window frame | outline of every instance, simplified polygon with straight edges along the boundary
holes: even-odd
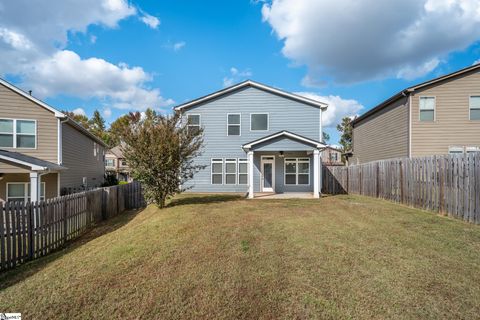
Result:
[[[222,158],[211,158],[211,163],[210,161],[211,167],[211,185],[224,185],[224,170],[225,172],[224,159]],[[214,173],[213,171],[213,165],[214,163],[218,163],[222,164],[222,172],[220,173]],[[213,180],[213,176],[214,174],[217,175],[221,175],[222,179],[222,182],[220,183],[214,183]]]
[[[20,185],[24,185],[24,199],[22,200],[12,200],[21,202],[26,203],[31,200],[27,200],[32,197],[31,196],[29,197],[28,195],[30,182],[7,182],[6,185],[6,202],[11,201],[8,193],[9,185],[14,184]],[[40,186],[40,201],[45,201],[46,189],[46,183],[44,182],[40,182],[43,187],[43,197],[41,193],[42,188]]]
[[[115,159],[105,159],[105,166],[108,167],[115,167]],[[110,165],[106,162],[111,161],[112,161],[112,165]]]
[[[262,112],[258,113],[250,113],[250,132],[264,132],[269,131],[270,127],[269,113],[265,112]],[[263,130],[259,130],[255,129],[256,130],[252,130],[252,116],[255,115],[267,115],[267,129]]]
[[[480,94],[476,95],[470,95],[469,98],[469,121],[480,121],[480,119],[471,119],[471,111],[474,110],[479,110],[480,112],[480,107],[472,108],[472,98],[476,97],[480,99]]]
[[[0,132],[0,134],[6,135],[8,134],[12,134],[13,138],[13,143],[12,147],[0,147],[0,148],[13,149],[20,149],[33,150],[37,149],[38,142],[37,139],[38,139],[37,120],[35,119],[25,119],[9,118],[1,117],[0,120],[4,120],[13,121],[13,132],[11,133],[4,132]],[[24,121],[33,122],[34,124],[34,134],[30,134],[20,133],[17,132],[17,121]],[[34,136],[34,140],[35,146],[33,147],[18,147],[17,144],[17,136]]]
[[[289,158],[284,158],[284,186],[310,186],[311,182],[311,177],[310,179],[311,171],[311,160],[310,158],[302,157],[287,157]],[[286,176],[289,175],[293,175],[294,173],[287,173],[286,167],[288,163],[295,163],[295,180],[295,184],[287,183],[286,180]],[[299,164],[302,163],[308,163],[308,173],[299,173]],[[308,177],[308,183],[306,184],[302,184],[298,183],[298,181],[299,175],[307,175]],[[296,159],[293,162],[292,159]]]
[[[465,154],[465,148],[462,146],[449,146],[448,149],[448,154],[451,155]],[[462,152],[457,152],[460,151]]]
[[[241,136],[241,125],[242,121],[241,117],[241,113],[227,113],[227,136]],[[229,121],[229,116],[231,115],[238,115],[239,117],[239,123],[237,124],[230,124]],[[239,128],[239,134],[237,135],[230,135],[229,132],[229,127],[231,126],[238,126]]]
[[[480,153],[480,147],[478,146],[468,146],[466,147],[465,148],[465,154],[471,154]]]
[[[418,107],[419,112],[418,121],[421,122],[425,122],[429,123],[437,121],[436,120],[436,96],[419,96],[419,103]],[[421,114],[422,112],[421,105],[420,101],[421,103],[422,98],[432,98],[434,99],[433,116],[433,120],[421,120]],[[430,111],[430,109],[424,109],[422,110],[426,110]]]
[[[248,159],[246,158],[238,158],[237,161],[237,184],[240,185],[248,185]],[[247,168],[246,173],[240,173],[240,166],[241,162],[242,164],[246,164]],[[247,179],[246,178],[246,183],[240,183],[240,175],[245,175]]]
[[[191,113],[193,114],[187,114],[187,127],[189,131],[190,129],[190,127],[198,127],[199,131],[201,128],[201,114],[195,114]],[[189,117],[191,116],[198,116],[199,120],[198,121],[198,126],[197,124],[191,125],[193,124],[189,124]]]
[[[238,163],[236,158],[225,158],[224,161],[224,184],[227,185],[237,185],[238,164]],[[228,173],[227,170],[227,164],[231,164],[233,163],[234,164],[235,172],[233,173]],[[227,183],[227,175],[233,175],[234,177],[234,183]]]

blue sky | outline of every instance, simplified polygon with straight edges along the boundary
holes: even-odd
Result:
[[[0,53],[4,57],[0,63],[0,75],[25,90],[33,90],[34,94],[59,109],[91,114],[96,109],[100,110],[108,122],[129,111],[153,107],[167,113],[173,105],[207,94],[247,78],[328,102],[331,106],[326,117],[326,131],[332,135],[331,144],[339,139],[335,127],[342,116],[360,114],[405,87],[470,65],[480,59],[480,12],[478,0],[423,0],[385,1],[361,0],[354,3],[347,0],[328,1],[324,0],[224,1],[157,1],[93,0],[37,1],[37,6],[26,0],[11,0],[0,4]],[[17,12],[27,12],[20,19]]]

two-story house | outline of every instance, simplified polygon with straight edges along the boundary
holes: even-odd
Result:
[[[355,164],[390,158],[426,156],[453,153],[480,152],[480,63],[466,68],[405,89],[381,103],[353,121],[353,148],[349,163]]]
[[[123,181],[128,182],[132,181],[130,173],[130,169],[125,158],[124,158],[121,146],[117,146],[111,149],[106,152],[105,159],[105,169],[107,173],[115,175],[118,181]]]
[[[342,151],[336,147],[328,145],[324,150],[323,150],[321,155],[322,157],[322,164],[328,166],[341,166],[345,165],[343,161],[342,160]]]
[[[253,198],[256,192],[266,193],[309,192],[319,198],[321,181],[321,166],[320,153],[325,146],[322,142],[322,113],[327,109],[327,104],[251,81],[246,81],[173,108],[178,112],[183,112],[191,129],[203,128],[204,144],[202,155],[195,159],[195,163],[206,167],[198,173],[186,185],[192,192],[235,192],[248,193],[249,198]]]
[[[93,135],[80,125],[61,112],[41,101],[4,80],[0,79],[0,201],[14,201],[41,200],[56,197],[64,193],[84,188],[99,186],[103,183],[104,173],[104,155],[105,145],[102,140]]]

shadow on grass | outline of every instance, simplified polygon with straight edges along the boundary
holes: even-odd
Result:
[[[11,270],[0,272],[0,291],[1,291],[17,283],[22,281],[40,271],[56,260],[64,255],[69,253],[83,245],[101,236],[105,235],[118,229],[129,223],[142,209],[137,210],[130,210],[118,216],[105,221],[102,221],[79,237],[67,243],[65,247],[56,250],[46,256],[30,261]]]
[[[168,203],[167,207],[172,207],[181,205],[200,204],[205,204],[218,203],[232,201],[236,201],[241,200],[246,198],[241,195],[235,195],[229,194],[221,195],[223,194],[206,195],[196,194],[198,195],[193,194],[185,195],[185,194],[173,199]]]

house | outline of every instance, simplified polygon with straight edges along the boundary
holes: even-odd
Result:
[[[353,121],[353,145],[351,158],[348,163],[355,164],[390,158],[427,156],[454,153],[480,152],[480,63],[466,68],[405,89],[386,100]]]
[[[105,159],[105,170],[109,173],[114,174],[118,181],[123,181],[129,182],[133,180],[132,179],[130,173],[130,169],[124,157],[120,146],[116,146],[106,152]]]
[[[322,114],[327,108],[326,104],[248,80],[216,92],[178,106],[173,110],[183,113],[190,129],[197,130],[201,127],[204,131],[204,146],[201,155],[194,160],[196,164],[206,166],[185,185],[193,192],[235,192],[248,193],[249,198],[253,198],[255,193],[260,192],[264,193],[309,192],[318,198],[320,193],[321,171],[320,153],[326,146],[321,142],[322,134]]]
[[[40,200],[57,197],[72,190],[99,186],[103,183],[104,173],[104,156],[105,144],[98,138],[61,112],[0,78],[0,201],[10,200],[15,201]]]
[[[328,166],[342,166],[345,164],[342,160],[342,151],[336,147],[334,146],[326,146],[326,147],[322,152],[321,159],[322,157],[322,164]]]

